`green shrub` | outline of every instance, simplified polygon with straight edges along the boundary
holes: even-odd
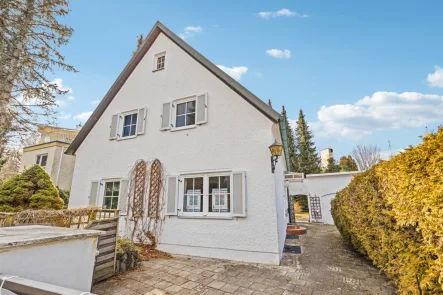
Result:
[[[70,191],[71,190],[67,190],[59,188],[58,189],[59,195],[62,200],[63,200],[64,204],[64,208],[67,208],[69,203]]]
[[[4,182],[0,187],[0,212],[16,212],[28,209],[62,209],[64,204],[63,200],[59,196],[58,190],[54,186],[50,177],[39,165],[34,165],[22,173],[15,176]]]
[[[410,148],[388,161],[383,162],[370,170],[355,176],[351,183],[343,190],[339,192],[333,201],[331,211],[336,225],[345,240],[354,246],[356,250],[368,257],[396,283],[400,294],[443,294],[443,135],[443,130],[441,127],[436,134],[430,134],[425,137],[422,144]]]
[[[308,199],[306,195],[298,195],[294,196],[294,202],[298,202],[301,207],[302,212],[309,212],[309,210]]]

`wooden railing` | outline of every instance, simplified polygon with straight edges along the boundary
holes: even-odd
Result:
[[[0,212],[0,227],[37,224],[42,225],[48,225],[80,229],[84,229],[93,221],[115,218],[119,218],[119,210],[114,210],[97,208],[92,208],[71,209],[57,210],[28,210],[15,213],[4,213]]]

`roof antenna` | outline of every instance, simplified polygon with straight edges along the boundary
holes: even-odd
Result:
[[[268,104],[272,109],[272,103],[270,99],[268,99]]]

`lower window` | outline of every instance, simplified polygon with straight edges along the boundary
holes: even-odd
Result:
[[[183,176],[183,188],[181,189],[182,201],[182,211],[184,216],[192,216],[221,215],[225,216],[231,214],[231,177],[230,173],[225,175],[201,175],[193,177]]]
[[[106,209],[117,209],[118,207],[118,203],[120,187],[120,181],[110,181],[105,183],[104,195],[103,200],[103,208]]]

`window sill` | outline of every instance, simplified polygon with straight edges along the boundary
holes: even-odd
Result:
[[[193,124],[195,125],[191,125],[177,128],[171,128],[171,132],[184,130],[193,129],[197,127],[197,125]]]
[[[158,72],[163,70],[166,68],[161,68],[163,69],[156,69],[151,72],[155,73],[153,72]]]
[[[194,216],[178,215],[177,217],[181,219],[214,219],[231,220],[235,218],[232,216]]]
[[[137,137],[137,135],[132,136],[120,137],[117,137],[117,141],[123,140],[132,139]]]

